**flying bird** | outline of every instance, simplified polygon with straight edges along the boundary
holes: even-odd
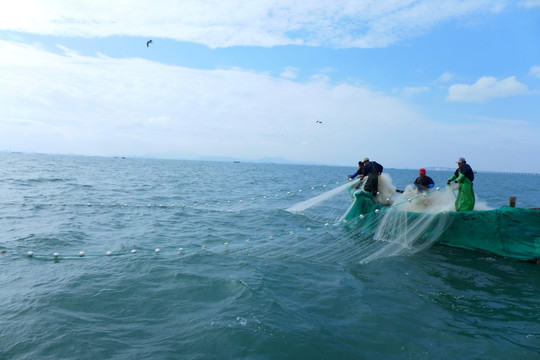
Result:
[[[146,45],[148,48],[150,44],[154,42],[152,40],[148,40],[150,41],[147,41]]]
[[[317,119],[316,123],[318,123],[322,124],[322,121],[318,121]]]

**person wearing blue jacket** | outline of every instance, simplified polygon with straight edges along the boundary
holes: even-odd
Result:
[[[357,171],[353,174],[348,176],[348,180],[350,181],[357,177],[357,176],[361,176],[363,171],[364,165],[365,164],[361,161],[358,162],[358,167],[359,167]]]

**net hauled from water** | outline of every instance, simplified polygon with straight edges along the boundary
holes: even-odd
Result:
[[[423,193],[408,185],[403,193],[397,193],[389,175],[383,173],[379,180],[379,191],[376,197],[357,188],[358,182],[350,183],[291,207],[286,210],[320,221],[324,218],[324,213],[319,210],[326,203],[338,203],[335,198],[339,194],[348,193],[350,206],[340,218],[319,235],[306,237],[291,244],[299,257],[337,262],[353,262],[366,263],[385,257],[402,255],[407,256],[423,250],[437,242],[458,247],[486,251],[496,254],[521,259],[532,259],[540,257],[540,210],[508,208],[492,209],[478,200],[474,212],[455,212],[455,203],[457,187],[453,185],[443,188],[437,188]],[[333,212],[328,221],[337,220]]]
[[[301,215],[324,225],[324,231],[299,235],[289,241],[282,241],[279,246],[273,245],[274,252],[287,249],[295,257],[320,261],[365,263],[384,257],[400,255],[409,255],[431,246],[448,227],[449,220],[447,216],[431,216],[428,208],[438,212],[443,212],[452,208],[455,197],[450,189],[441,192],[419,193],[410,186],[401,194],[397,192],[388,174],[382,174],[379,179],[379,189],[376,197],[361,190],[364,184],[357,179],[320,195],[293,205],[285,210],[291,213]],[[417,212],[415,216],[409,216],[411,211]]]

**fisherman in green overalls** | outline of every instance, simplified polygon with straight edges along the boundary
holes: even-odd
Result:
[[[458,167],[452,176],[448,179],[447,184],[448,185],[453,181],[459,182],[458,194],[455,203],[456,211],[472,211],[474,207],[475,203],[475,196],[473,188],[474,173],[471,167],[466,162],[465,158],[461,157],[457,160]]]

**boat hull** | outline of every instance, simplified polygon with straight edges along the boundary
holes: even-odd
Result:
[[[401,211],[398,206],[387,206],[376,203],[370,193],[359,191],[354,194],[354,201],[344,217],[345,222],[353,222],[362,227],[361,231],[365,232],[382,233],[380,227],[387,226],[389,222],[380,220],[384,216],[392,216],[399,217],[401,224],[427,223],[421,234],[416,235],[415,242],[422,243],[428,240],[454,247],[483,251],[502,256],[523,260],[533,260],[540,259],[540,210],[505,207],[499,209],[461,212],[449,211],[430,214],[414,212]]]

